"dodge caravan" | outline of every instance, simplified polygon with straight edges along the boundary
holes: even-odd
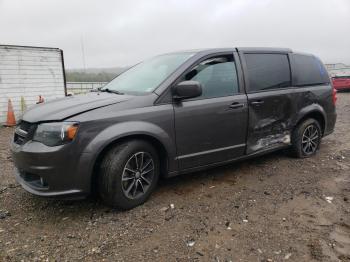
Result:
[[[275,48],[229,48],[179,52],[160,55],[140,63],[121,74],[102,88],[84,95],[71,96],[37,105],[26,112],[16,128],[11,148],[15,166],[15,177],[24,189],[33,194],[49,197],[82,197],[96,191],[107,204],[124,209],[130,209],[145,202],[155,188],[159,177],[169,177],[217,166],[287,148],[297,157],[302,158],[313,156],[319,148],[322,137],[332,133],[336,119],[335,103],[336,95],[327,72],[320,59],[311,54],[297,53],[289,49]]]

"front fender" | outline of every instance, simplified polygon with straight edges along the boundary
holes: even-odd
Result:
[[[122,138],[135,135],[143,135],[151,137],[159,141],[164,147],[167,152],[168,157],[169,161],[169,170],[177,169],[172,162],[171,159],[175,159],[176,155],[176,148],[175,141],[171,138],[167,132],[160,127],[154,124],[148,122],[140,121],[126,121],[128,122],[115,123],[117,124],[108,127],[101,132],[95,137],[91,140],[84,150],[84,153],[92,153],[94,156],[93,164],[101,152],[110,144]]]

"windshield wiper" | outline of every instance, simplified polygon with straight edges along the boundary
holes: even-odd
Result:
[[[105,89],[101,89],[98,91],[103,92],[112,93],[120,95],[123,95],[124,93],[117,90],[113,90],[106,88]]]

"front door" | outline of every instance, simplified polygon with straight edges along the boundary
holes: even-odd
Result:
[[[174,104],[177,153],[177,158],[180,170],[196,167],[229,160],[236,158],[244,154],[245,149],[247,122],[248,115],[246,95],[240,91],[237,76],[236,65],[232,54],[228,54],[207,58],[201,61],[185,74],[181,80],[193,80],[202,83],[202,95],[195,98],[181,101]]]

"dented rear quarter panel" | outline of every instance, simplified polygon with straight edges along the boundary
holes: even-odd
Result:
[[[300,120],[304,118],[308,115],[314,112],[321,113],[324,119],[324,135],[327,135],[333,132],[336,120],[336,108],[333,102],[332,93],[332,87],[329,83],[329,85],[324,85],[305,87],[297,87],[295,90],[295,101],[300,109],[296,114],[296,118],[295,124],[297,124]]]

